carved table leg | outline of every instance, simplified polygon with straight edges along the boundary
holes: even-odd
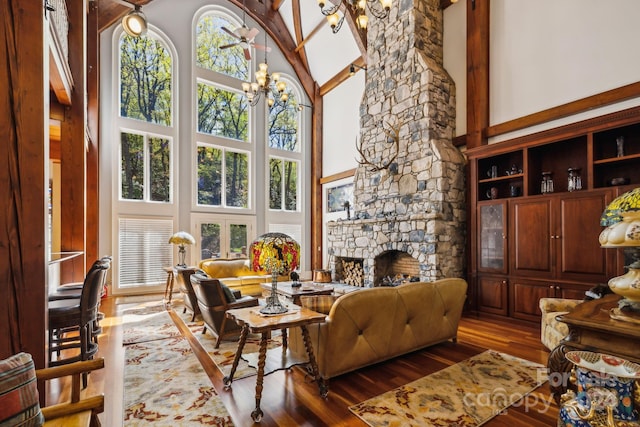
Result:
[[[233,380],[233,377],[237,368],[242,352],[244,346],[246,342],[247,336],[249,331],[249,327],[247,325],[243,325],[240,336],[239,341],[238,347],[235,354],[233,363],[229,375],[224,377],[223,382],[225,385],[225,389],[229,388]]]
[[[288,340],[287,329],[282,329],[281,332],[282,337],[282,341],[283,353],[286,353],[286,351],[288,347]]]
[[[309,362],[311,367],[311,371],[314,378],[317,381],[321,397],[325,398],[328,394],[328,390],[324,381],[320,376],[311,341],[308,330],[305,324],[300,326],[306,350],[309,357]]]
[[[566,359],[565,354],[576,349],[564,343],[560,343],[557,347],[553,349],[549,355],[547,366],[548,367],[549,381],[549,385],[552,397],[559,406],[561,397],[567,390],[571,386],[570,381],[570,377],[573,364]]]
[[[261,396],[263,388],[264,369],[265,367],[268,338],[269,334],[267,332],[263,332],[261,335],[258,363],[258,370],[256,382],[256,389],[255,398],[256,406],[255,410],[251,413],[252,419],[256,422],[260,422],[261,418],[262,420],[263,413],[260,407]]]

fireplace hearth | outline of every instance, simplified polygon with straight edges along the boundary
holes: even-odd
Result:
[[[431,281],[446,277],[463,277],[465,265],[465,190],[464,179],[465,159],[461,152],[451,144],[455,126],[455,85],[442,65],[442,13],[439,0],[407,0],[393,5],[389,20],[373,20],[368,29],[366,88],[361,105],[360,150],[370,165],[361,164],[354,175],[354,201],[351,219],[332,221],[327,224],[327,251],[330,258],[361,259],[364,286],[381,286],[385,277],[405,276],[417,277],[422,281]],[[410,270],[390,268],[377,260],[391,253],[413,264]],[[384,131],[391,125],[398,144],[387,144],[388,132]],[[386,167],[376,168],[371,165],[386,165],[385,161],[393,158],[393,162]]]

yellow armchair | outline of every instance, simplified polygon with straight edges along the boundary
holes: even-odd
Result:
[[[542,313],[541,322],[541,341],[549,350],[553,350],[568,333],[568,327],[565,323],[557,321],[556,317],[560,315],[565,314],[573,310],[583,300],[556,298],[541,298],[539,301],[539,307]]]

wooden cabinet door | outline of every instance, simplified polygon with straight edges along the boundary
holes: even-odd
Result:
[[[611,199],[611,191],[596,191],[598,192],[576,193],[557,199],[559,220],[559,226],[555,233],[554,240],[558,250],[557,263],[557,279],[582,280],[592,282],[607,282],[607,250],[600,247],[598,238],[602,228],[600,224],[600,217]]]
[[[555,296],[555,286],[550,284],[525,281],[527,280],[512,279],[510,283],[509,295],[510,301],[510,311],[512,317],[536,322],[540,322],[541,313],[539,307],[539,302],[540,298]]]
[[[554,227],[552,220],[552,200],[548,198],[541,199],[535,198],[534,199],[512,200],[510,204],[510,216],[509,257],[511,261],[511,274],[522,276],[551,278],[553,276],[552,247],[551,243]]]
[[[502,315],[508,315],[508,283],[505,277],[498,277],[482,276],[478,278],[477,296],[478,306],[478,310],[484,312]]]
[[[506,274],[508,272],[507,243],[507,205],[506,201],[494,201],[490,202],[482,202],[478,203],[477,224],[478,238],[477,245],[478,251],[477,256],[478,270],[484,272],[490,272]]]

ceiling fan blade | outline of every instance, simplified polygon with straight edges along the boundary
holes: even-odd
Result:
[[[247,40],[253,40],[255,37],[259,32],[260,31],[256,28],[252,28],[247,34],[246,36]]]
[[[231,44],[224,45],[219,47],[219,49],[225,49],[236,46],[240,43],[233,43]]]
[[[246,48],[244,50],[244,54],[245,58],[247,61],[251,60],[251,57],[250,50]]]
[[[227,28],[223,26],[221,29],[230,35],[237,39],[240,39],[241,37],[233,32]]]
[[[269,52],[271,51],[271,47],[266,46],[259,44],[252,44],[253,47],[257,49],[263,50],[264,51]]]

